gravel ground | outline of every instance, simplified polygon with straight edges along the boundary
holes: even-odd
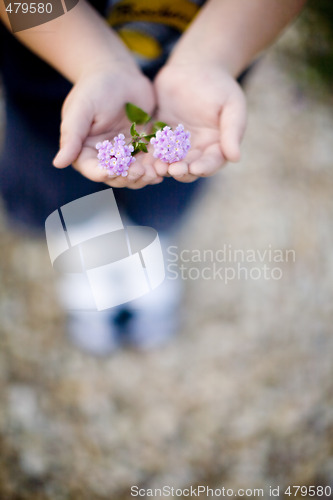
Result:
[[[216,176],[186,222],[178,250],[192,250],[192,262],[183,262],[186,281],[185,322],[176,339],[164,348],[146,354],[125,349],[102,361],[81,353],[66,340],[64,314],[57,304],[52,272],[44,239],[15,234],[7,228],[2,213],[0,227],[0,454],[0,500],[129,499],[131,484],[153,489],[165,485],[182,488],[198,485],[214,487],[243,488],[264,488],[267,499],[269,485],[280,486],[281,491],[288,485],[331,485],[333,490],[333,366],[332,362],[333,272],[333,174],[332,170],[333,118],[331,102],[315,100],[301,93],[274,49],[257,65],[248,82],[249,124],[241,162],[224,170]],[[240,277],[226,283],[219,273],[212,279],[197,278],[204,268],[230,267],[238,274],[238,262],[223,262],[223,249],[248,251]],[[205,249],[213,253],[214,261],[196,262]],[[263,276],[262,265],[277,269],[271,274]],[[251,262],[250,252],[256,252],[256,260]]]

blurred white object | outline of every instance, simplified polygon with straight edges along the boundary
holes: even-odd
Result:
[[[51,261],[54,268],[64,275],[72,290],[72,300],[67,296],[63,303],[69,309],[102,311],[138,298],[156,288],[163,282],[165,275],[163,255],[158,235],[155,229],[149,227],[133,226],[124,227],[116,203],[112,188],[83,197],[67,204],[49,215],[45,223],[46,237]]]
[[[109,355],[119,347],[119,341],[118,332],[115,324],[113,324],[113,317],[110,313],[98,312],[93,311],[89,312],[80,311],[71,313],[68,317],[67,326],[69,338],[76,346],[87,353],[99,356],[105,356]]]
[[[141,298],[126,304],[126,307],[120,306],[107,311],[100,312],[90,311],[79,311],[70,313],[68,317],[68,333],[71,340],[76,346],[85,351],[95,355],[102,356],[110,354],[120,347],[132,347],[139,350],[147,350],[157,348],[168,342],[178,331],[180,323],[180,308],[182,296],[181,282],[166,279],[160,287]]]
[[[182,302],[183,288],[181,280],[175,280],[165,279],[162,285],[150,293],[130,303],[130,307],[133,312],[133,320],[130,326],[129,341],[132,346],[141,350],[146,350],[158,347],[166,343],[173,336],[178,333],[181,318],[180,314],[180,310]]]

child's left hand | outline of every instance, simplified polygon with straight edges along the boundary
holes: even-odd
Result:
[[[246,106],[245,97],[241,88],[235,80],[225,69],[214,64],[201,64],[175,65],[170,63],[162,68],[155,80],[155,90],[157,95],[158,109],[158,118],[172,126],[182,123],[187,131],[191,131],[191,149],[184,160],[168,165],[159,160],[155,161],[154,166],[158,175],[171,175],[177,180],[183,182],[191,182],[200,177],[210,176],[217,172],[223,165],[227,161],[237,162],[240,158],[240,144],[246,127]]]

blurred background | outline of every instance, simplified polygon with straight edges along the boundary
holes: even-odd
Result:
[[[148,488],[208,485],[213,488],[264,488],[267,498],[269,486],[280,486],[280,499],[288,485],[333,486],[333,186],[333,8],[331,0],[313,0],[294,26],[258,61],[247,81],[249,121],[240,164],[228,166],[216,176],[189,216],[178,249],[216,251],[229,244],[234,249],[262,251],[268,248],[295,251],[295,260],[280,262],[281,279],[235,279],[226,284],[221,280],[187,279],[183,326],[177,337],[165,347],[144,353],[124,349],[103,360],[82,353],[67,341],[64,315],[57,302],[53,275],[44,238],[11,231],[0,209],[0,500],[129,499],[131,485]]]

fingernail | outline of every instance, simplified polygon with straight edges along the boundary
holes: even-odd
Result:
[[[66,159],[64,157],[64,153],[63,149],[60,149],[56,155],[53,160],[53,165],[57,168],[63,168],[64,164],[64,159],[66,162]]]
[[[60,151],[58,151],[58,152],[55,157],[54,157],[52,162],[53,166],[57,167],[56,163],[60,156]]]

